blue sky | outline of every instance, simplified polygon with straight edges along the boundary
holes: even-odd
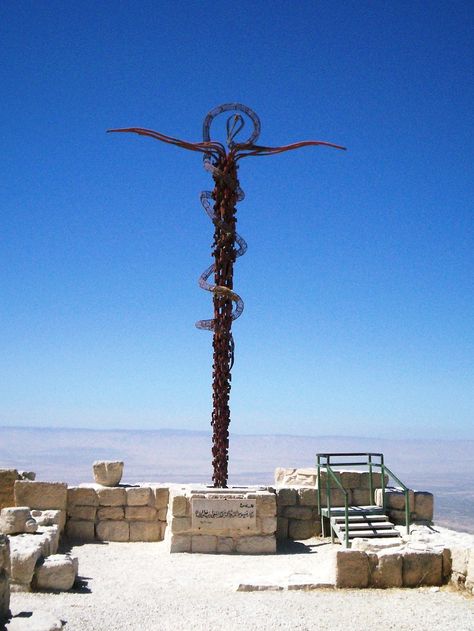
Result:
[[[261,143],[275,145],[307,139],[328,140],[348,146],[346,153],[320,147],[242,162],[239,179],[247,197],[238,207],[238,227],[250,247],[235,267],[235,288],[245,301],[245,312],[234,326],[236,353],[231,401],[232,432],[474,438],[473,161],[474,157],[473,6],[472,2],[262,2],[4,2],[0,8],[0,59],[2,164],[0,198],[0,348],[0,425],[32,426],[207,429],[211,410],[211,334],[194,329],[194,321],[212,316],[210,295],[197,288],[198,275],[210,264],[212,225],[199,204],[199,192],[213,185],[198,155],[134,135],[105,135],[109,127],[140,126],[198,141],[206,112],[221,102],[240,101],[256,110],[262,121]]]

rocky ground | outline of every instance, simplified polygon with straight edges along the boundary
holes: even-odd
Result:
[[[254,629],[258,630],[283,629],[330,631],[377,631],[383,630],[410,631],[432,631],[440,627],[444,631],[474,631],[474,599],[446,588],[431,588],[380,590],[336,590],[330,587],[307,590],[303,587],[333,584],[332,546],[320,539],[295,545],[274,556],[248,556],[184,554],[168,554],[163,543],[113,543],[76,546],[71,550],[79,559],[82,586],[74,591],[59,594],[43,593],[14,593],[11,598],[12,620],[7,626],[8,631],[44,631],[55,628],[51,619],[40,621],[38,612],[48,612],[54,619],[65,621],[65,631],[150,631],[163,630]],[[267,591],[238,591],[239,584],[243,589],[272,588]],[[39,626],[35,628],[34,618],[39,619]]]

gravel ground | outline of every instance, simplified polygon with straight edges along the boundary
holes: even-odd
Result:
[[[55,594],[12,593],[11,603],[12,615],[39,610],[50,612],[66,622],[65,631],[88,631],[227,630],[254,629],[258,630],[371,631],[381,630],[412,631],[474,631],[474,598],[443,588],[437,592],[430,588],[381,590],[340,590],[236,592],[237,583],[257,579],[278,580],[297,574],[312,574],[321,578],[330,576],[331,546],[318,544],[311,547],[311,553],[298,553],[298,548],[273,556],[226,556],[191,554],[167,554],[163,543],[107,543],[72,547],[72,553],[78,557],[83,587],[74,592]]]

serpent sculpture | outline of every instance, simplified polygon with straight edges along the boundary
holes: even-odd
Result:
[[[204,167],[212,176],[215,188],[211,191],[202,191],[200,196],[201,204],[214,225],[213,257],[215,261],[199,277],[199,286],[213,294],[214,315],[213,319],[201,320],[196,323],[197,328],[213,331],[213,407],[211,424],[213,429],[213,483],[215,487],[226,488],[228,479],[228,459],[230,415],[229,400],[231,385],[231,371],[234,361],[234,343],[231,329],[232,321],[240,316],[244,307],[242,299],[233,289],[233,266],[236,258],[243,255],[247,248],[246,242],[236,231],[236,204],[245,198],[237,177],[239,159],[251,156],[273,155],[307,146],[325,146],[341,149],[345,148],[328,142],[318,141],[304,141],[278,147],[261,146],[255,144],[260,134],[260,120],[252,109],[239,103],[227,103],[210,110],[203,122],[203,142],[188,142],[149,129],[137,128],[111,129],[110,132],[129,132],[151,137],[155,139],[203,154]],[[226,145],[211,139],[210,131],[213,120],[223,112],[235,112],[226,119]],[[243,142],[235,142],[246,122],[244,115],[251,121],[253,128],[249,137]],[[214,283],[208,282],[213,274]]]

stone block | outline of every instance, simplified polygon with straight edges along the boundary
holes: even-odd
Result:
[[[26,533],[32,533],[36,532],[38,525],[36,521],[32,518],[31,512],[29,507],[7,507],[0,510],[0,534],[11,535]]]
[[[300,486],[315,486],[316,482],[316,468],[302,468],[298,469],[294,468],[277,468],[275,471],[275,484],[277,487]]]
[[[125,488],[121,487],[103,487],[97,489],[97,494],[99,501],[99,506],[120,506],[126,504],[126,493]]]
[[[150,506],[125,506],[125,517],[127,520],[148,521],[157,521],[157,513],[156,509]]]
[[[171,521],[171,534],[179,534],[187,532],[191,530],[191,517],[174,517]]]
[[[469,559],[470,554],[469,548],[462,546],[450,545],[451,559],[451,570],[460,574],[466,575]]]
[[[277,525],[276,536],[278,540],[284,540],[288,538],[288,534],[289,520],[286,518],[278,516],[277,521]]]
[[[313,507],[317,506],[318,502],[317,490],[314,488],[302,487],[298,489],[298,501],[300,505],[305,506],[309,506]]]
[[[68,591],[73,587],[76,577],[76,571],[74,562],[69,555],[55,554],[44,559],[36,566],[32,585],[34,589],[44,591]]]
[[[93,474],[96,483],[108,487],[115,487],[120,483],[123,473],[124,463],[121,461],[95,461],[93,464]]]
[[[243,554],[272,554],[276,553],[276,538],[270,534],[265,536],[258,536],[240,537],[236,543],[236,552]]]
[[[402,574],[402,554],[390,551],[384,552],[381,551],[377,554],[369,554],[370,564],[370,585],[375,588],[391,588],[402,587],[403,583]]]
[[[363,486],[361,471],[353,470],[340,470],[340,480],[344,488],[349,489],[358,488],[362,488]]]
[[[10,574],[10,547],[9,538],[5,535],[0,535],[0,570],[5,570]]]
[[[317,535],[318,533],[318,529],[315,522],[312,520],[306,520],[290,519],[288,527],[288,536],[290,539],[297,540],[308,539]]]
[[[216,552],[220,554],[229,554],[234,552],[234,542],[232,537],[217,537],[217,543]]]
[[[158,520],[162,521],[166,521],[167,519],[167,514],[168,510],[166,506],[165,508],[157,509],[157,516]]]
[[[0,469],[0,509],[6,507],[10,507],[15,505],[14,492],[14,482],[20,478],[19,472],[15,469]]]
[[[370,476],[368,471],[364,471],[359,475],[361,475],[360,480],[359,487],[369,489],[370,487]],[[382,486],[382,476],[380,472],[373,470],[372,475],[372,484],[374,489]],[[385,474],[385,486],[387,486],[389,479],[387,474]]]
[[[169,500],[169,489],[166,487],[156,487],[153,489],[155,500],[155,508],[158,510],[165,508],[167,508]]]
[[[96,539],[103,541],[124,542],[129,541],[130,536],[129,525],[126,521],[119,521],[105,520],[98,523],[96,527]]]
[[[39,543],[41,547],[41,551],[43,556],[47,556],[56,553],[59,545],[59,529],[57,525],[42,527],[41,530],[38,530],[37,535],[35,539]]]
[[[469,558],[467,566],[466,579],[465,586],[470,589],[474,596],[474,548],[471,548],[469,554]]]
[[[405,511],[405,496],[402,489],[393,487],[389,487],[385,489],[386,510],[394,510]],[[415,511],[415,497],[413,491],[409,489],[408,493],[410,513]],[[382,495],[382,489],[377,487],[375,494],[375,501],[377,506],[383,506]]]
[[[341,483],[341,471],[333,471],[335,479],[330,475],[328,476],[327,471],[321,470],[320,480],[321,484],[321,489],[327,490],[327,481],[329,477],[329,487],[332,489],[340,489],[339,485],[336,480]],[[318,487],[317,476],[314,485],[316,488]]]
[[[414,490],[414,510],[416,517],[416,521],[426,521],[431,522],[433,519],[434,505],[434,501],[433,494],[425,491],[418,491]]]
[[[15,506],[27,506],[33,509],[46,510],[50,509],[61,510],[66,509],[67,503],[67,485],[63,483],[36,482],[25,480],[17,480],[14,486]]]
[[[154,500],[151,488],[147,487],[130,487],[126,489],[126,501],[128,506],[142,506],[151,505],[153,500]]]
[[[138,541],[149,542],[162,540],[162,533],[160,524],[158,522],[142,521],[134,521],[129,524],[130,530],[130,541],[134,542]]]
[[[203,553],[207,554],[212,553],[216,553],[217,549],[217,536],[209,535],[192,535],[191,542],[191,552],[196,553]]]
[[[404,510],[400,510],[390,509],[387,511],[390,521],[391,521],[396,525],[403,525],[403,527],[406,523],[406,515]],[[413,521],[411,516],[409,520]]]
[[[5,570],[0,570],[0,625],[9,617],[10,609],[10,580],[8,575]]]
[[[309,520],[312,518],[313,514],[312,508],[308,506],[286,506],[283,511],[283,516],[290,519],[305,520]]]
[[[442,566],[443,582],[448,582],[451,576],[452,572],[452,563],[451,550],[448,548],[444,548],[442,552]]]
[[[335,554],[336,572],[336,587],[341,588],[365,588],[369,585],[370,573],[370,563],[368,555],[364,552],[349,549],[337,550]]]
[[[276,500],[276,494],[269,494],[261,495],[257,494],[256,500],[256,504],[257,514],[261,517],[274,517],[277,511]]]
[[[408,551],[403,554],[403,585],[407,587],[432,586],[437,586],[442,584],[442,553],[425,551]]]
[[[261,534],[275,534],[277,527],[277,516],[271,517],[265,517],[261,518],[260,524],[260,528]]]
[[[32,580],[34,571],[36,564],[42,553],[42,548],[41,544],[34,535],[18,535],[10,539],[11,579],[15,582],[29,587]]]
[[[277,497],[277,502],[278,510],[279,514],[283,507],[297,505],[297,490],[294,488],[286,488],[279,488],[276,493]]]
[[[171,504],[171,509],[173,517],[184,517],[188,515],[189,509],[189,502],[185,496],[181,495],[175,495],[170,498]]]
[[[370,490],[367,488],[355,488],[351,490],[351,504],[358,506],[364,506],[371,505],[372,503],[370,495]]]
[[[331,490],[331,507],[343,507],[345,504],[345,494],[341,489],[335,488]],[[327,498],[326,489],[324,486],[321,490],[321,499],[322,507],[326,507],[327,503]],[[352,494],[350,489],[346,489],[348,504],[351,505],[352,499]]]
[[[94,541],[95,537],[95,533],[94,522],[88,521],[77,521],[71,519],[67,521],[66,528],[66,536],[71,540],[83,542],[87,542]]]
[[[191,535],[171,534],[167,536],[167,541],[169,548],[170,553],[176,553],[191,552]]]
[[[69,517],[78,520],[90,521],[94,521],[96,516],[97,508],[93,506],[71,506],[68,510]]]
[[[67,494],[67,500],[68,508],[72,506],[78,505],[85,506],[99,506],[99,499],[95,488],[89,487],[74,486],[72,487],[68,487]]]
[[[42,511],[38,509],[33,509],[31,512],[33,517],[39,526],[50,526],[57,525],[61,533],[63,531],[65,526],[66,520],[66,510],[55,510],[51,509]]]
[[[101,521],[104,520],[109,520],[118,521],[124,518],[125,513],[124,511],[124,507],[120,506],[112,506],[110,507],[100,507],[97,511],[97,520]]]

